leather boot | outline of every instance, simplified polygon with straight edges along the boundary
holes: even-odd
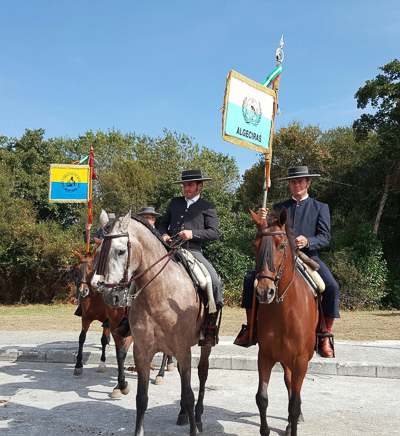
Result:
[[[333,357],[334,352],[331,345],[329,338],[323,338],[322,342],[321,351],[321,356],[324,357],[329,358]],[[329,334],[331,333],[334,321],[334,318],[325,318],[326,325],[327,327],[327,331]]]
[[[79,304],[75,312],[74,313],[75,316],[82,317],[82,306],[80,305]]]
[[[217,322],[218,314],[219,310],[215,313],[211,314],[207,314],[206,318],[206,322],[204,326],[201,327],[205,329],[204,332],[204,339],[200,341],[199,340],[199,345],[202,346],[211,347],[216,345],[217,337],[217,330],[218,328],[216,324]]]
[[[241,330],[236,338],[234,342],[235,345],[243,346],[245,347],[249,346],[250,338],[250,332],[252,313],[252,309],[246,309],[246,312],[247,324],[242,324],[242,326]]]

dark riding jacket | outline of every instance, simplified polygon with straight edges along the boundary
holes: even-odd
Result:
[[[188,249],[201,251],[202,243],[217,240],[219,236],[219,225],[215,205],[200,198],[188,208],[185,197],[174,197],[169,204],[165,214],[161,219],[159,229],[161,235],[167,234],[172,236],[184,230],[191,230],[193,237],[188,243]]]

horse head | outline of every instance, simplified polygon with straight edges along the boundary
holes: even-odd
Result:
[[[76,251],[73,252],[75,256],[79,259],[78,267],[79,275],[79,280],[77,286],[82,297],[87,297],[90,292],[90,285],[92,277],[94,273],[91,269],[92,262],[97,253],[97,250],[93,251],[93,252],[82,255]],[[101,244],[101,240],[96,240],[99,241]]]
[[[110,221],[106,212],[103,209],[100,215],[100,222],[103,230],[104,240],[96,264],[96,275],[92,283],[96,285],[96,290],[103,293],[103,298],[107,305],[115,308],[124,306],[129,295],[129,284],[125,285],[137,267],[141,260],[137,257],[133,260],[132,251],[133,253],[132,245],[136,245],[136,239],[129,232],[128,228],[131,221],[131,212],[124,216],[118,217]]]
[[[273,212],[268,220],[261,218],[250,209],[251,214],[258,231],[253,246],[255,250],[256,266],[256,279],[254,284],[256,295],[260,303],[270,304],[276,298],[278,301],[277,291],[279,282],[282,276],[285,265],[287,254],[290,249],[285,225],[288,219],[287,209],[283,207],[279,212]]]

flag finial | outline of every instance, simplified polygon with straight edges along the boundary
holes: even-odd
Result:
[[[284,57],[283,47],[284,45],[283,38],[283,34],[281,38],[279,45],[281,46],[276,50],[276,60],[280,65],[283,61]]]

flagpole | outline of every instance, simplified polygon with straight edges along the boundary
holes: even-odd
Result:
[[[88,210],[88,224],[92,224],[93,223],[92,202],[92,187],[93,179],[94,157],[94,153],[92,145],[90,148],[89,171],[89,189]],[[90,228],[87,232],[87,246],[86,250],[88,254],[90,251]]]
[[[262,207],[266,208],[267,199],[268,195],[268,189],[270,186],[270,168],[272,157],[272,147],[274,131],[275,118],[276,112],[279,116],[278,103],[278,94],[280,82],[280,73],[274,80],[272,84],[273,85],[272,89],[275,91],[276,95],[273,106],[273,114],[271,126],[271,132],[268,153],[265,154],[265,172],[263,190],[263,198]],[[279,67],[283,61],[284,54],[283,49],[284,42],[283,41],[283,34],[280,41],[280,47],[276,51],[276,55],[277,67]]]
[[[263,197],[262,208],[266,208],[267,199],[268,195],[268,189],[270,185],[270,169],[272,158],[272,146],[274,130],[275,119],[275,115],[280,113],[278,109],[278,95],[280,80],[280,73],[275,79],[274,79],[272,83],[273,87],[272,88],[276,94],[274,101],[273,108],[273,114],[271,126],[270,142],[269,144],[268,153],[265,153],[265,173],[263,191]],[[250,344],[253,344],[253,339],[256,315],[257,312],[256,307],[256,293],[254,288],[253,295],[253,307],[250,326]],[[283,41],[283,34],[280,41],[280,47],[276,51],[275,55],[277,63],[277,68],[281,65],[284,56],[283,49],[284,42]]]

